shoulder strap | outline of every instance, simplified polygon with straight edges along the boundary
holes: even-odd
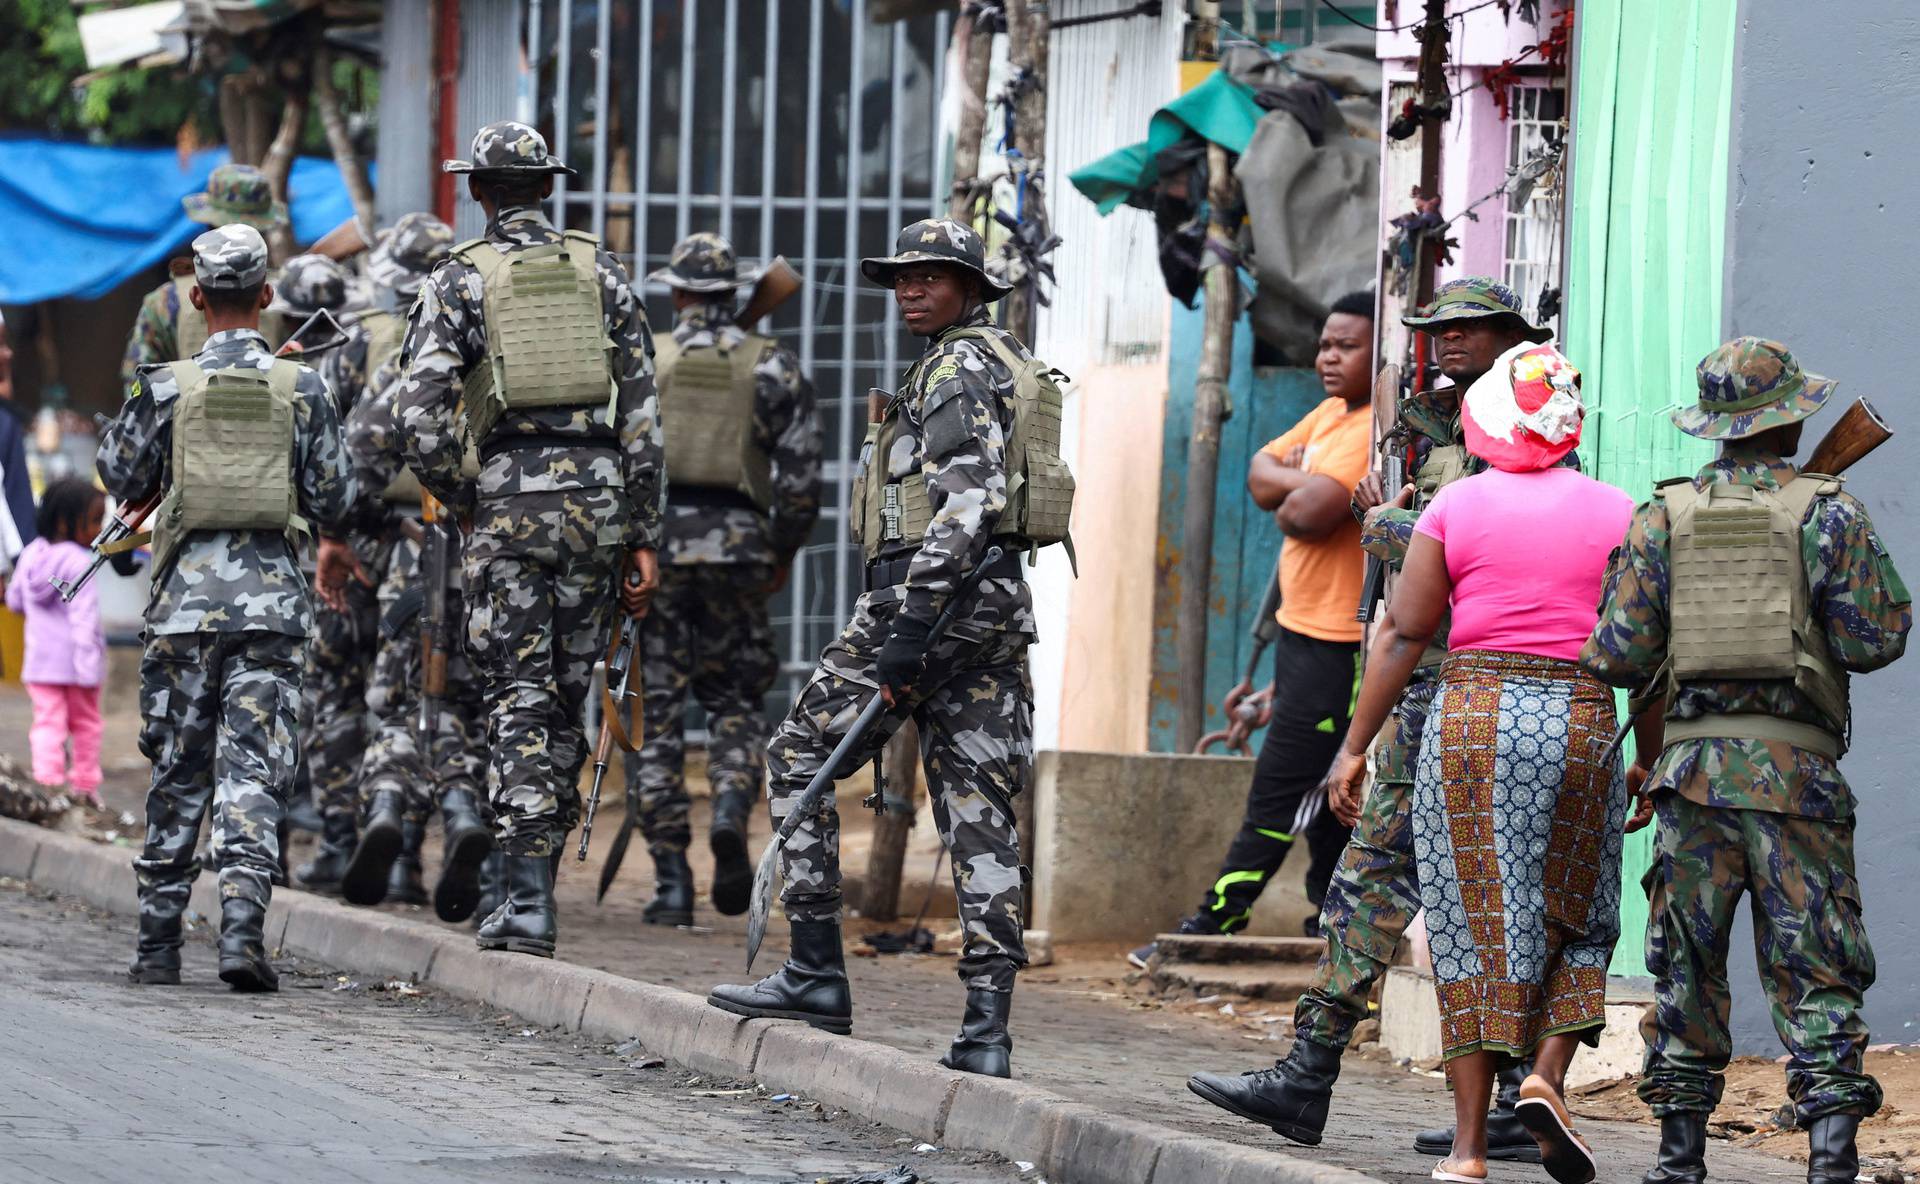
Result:
[[[656,377],[664,370],[671,369],[681,358],[683,352],[677,341],[668,333],[659,335],[654,338],[654,348]]]
[[[183,396],[189,389],[204,384],[207,373],[195,362],[188,359],[169,363],[167,368],[174,379],[177,389]]]
[[[476,247],[488,244],[489,240],[482,236],[466,240],[454,246],[450,251],[450,255],[463,257],[473,252]]]
[[[774,343],[768,338],[752,334],[748,334],[727,353],[736,383],[752,384],[756,382],[754,371]]]
[[[1804,525],[1817,499],[1829,497],[1841,492],[1844,482],[1839,478],[1816,474],[1803,474],[1797,476],[1780,490],[1779,496],[1796,522]]]

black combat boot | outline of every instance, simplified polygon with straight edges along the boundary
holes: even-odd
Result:
[[[1200,1097],[1243,1118],[1266,1125],[1279,1134],[1295,1142],[1314,1147],[1321,1142],[1333,1086],[1339,1075],[1341,1051],[1300,1037],[1285,1059],[1270,1069],[1249,1071],[1237,1076],[1200,1072],[1189,1079],[1189,1089]]]
[[[817,1028],[843,1035],[850,1034],[852,1008],[838,921],[790,921],[791,954],[780,970],[754,984],[716,986],[707,998],[710,1004],[731,1013],[752,1017],[801,1020]]]
[[[553,862],[548,855],[526,855],[508,854],[505,859],[507,902],[480,925],[476,940],[479,948],[526,953],[551,958],[555,949],[557,929],[552,887]]]
[[[223,901],[221,931],[219,941],[219,978],[239,992],[262,992],[277,991],[279,981],[264,946],[265,905],[236,898],[228,898]]]
[[[442,871],[432,894],[436,915],[444,921],[459,922],[473,916],[483,895],[481,883],[482,870],[493,850],[492,831],[480,814],[474,790],[462,784],[445,789],[441,803],[444,836]]]
[[[147,908],[144,901],[139,918],[136,958],[128,969],[127,976],[132,983],[146,985],[176,985],[180,983],[182,931],[182,916],[178,913],[159,913]]]
[[[310,792],[296,792],[287,807],[286,818],[289,825],[292,829],[308,833],[320,834],[324,832],[325,820],[314,803]]]
[[[423,905],[428,903],[428,896],[423,884],[420,853],[424,839],[425,821],[408,818],[403,820],[401,849],[391,866],[385,896],[387,901],[405,905]]]
[[[1856,1179],[1859,1172],[1859,1159],[1856,1144],[1857,1129],[1861,1121],[1860,1115],[1832,1113],[1813,1119],[1809,1128],[1809,1143],[1808,1184],[1848,1184]]]
[[[1656,1165],[1643,1176],[1643,1184],[1704,1184],[1707,1175],[1704,1163],[1707,1115],[1701,1112],[1683,1112],[1660,1116],[1661,1138]]]
[[[315,857],[296,871],[295,877],[300,885],[311,892],[337,894],[356,843],[355,819],[351,813],[337,813],[325,816]]]
[[[1518,1119],[1516,1112],[1520,1085],[1532,1071],[1531,1061],[1517,1063],[1497,1073],[1494,1099],[1487,1118],[1488,1159],[1532,1163],[1542,1162],[1538,1142]],[[1423,1154],[1444,1157],[1451,1154],[1455,1131],[1453,1126],[1419,1132],[1414,1139],[1415,1149]]]
[[[648,924],[675,926],[691,925],[693,917],[693,875],[684,850],[669,848],[662,848],[652,852],[655,869],[655,896],[643,909],[643,921]]]
[[[495,912],[504,906],[506,898],[505,852],[496,846],[482,862],[479,876],[478,897],[472,916],[476,927],[484,923]]]
[[[961,1030],[940,1062],[943,1066],[960,1071],[998,1078],[1010,1078],[1010,1058],[1012,1042],[1008,1027],[1012,995],[1011,991],[968,990]]]
[[[710,847],[716,861],[711,895],[714,909],[722,915],[733,916],[743,914],[749,905],[755,868],[748,855],[748,827],[755,796],[746,789],[728,788],[715,795],[710,833]]]
[[[404,795],[398,787],[382,786],[373,793],[360,836],[341,882],[342,895],[350,903],[363,906],[379,905],[386,898],[394,862],[404,846]]]

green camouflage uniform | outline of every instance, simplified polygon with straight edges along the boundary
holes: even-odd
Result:
[[[905,582],[867,592],[856,601],[851,621],[822,654],[818,666],[769,744],[768,771],[773,820],[780,824],[879,685],[875,662],[898,616],[931,625],[962,578],[985,554],[1008,500],[1006,443],[1013,427],[1015,380],[992,348],[952,333],[972,327],[999,333],[983,308],[927,342],[927,353],[910,373],[914,381],[896,395],[904,409],[890,453],[865,460],[890,480],[924,480],[933,516],[919,547],[892,553],[912,555]],[[1032,762],[1032,696],[1025,655],[1037,632],[1030,590],[1023,578],[984,577],[943,640],[932,649],[910,696],[936,825],[950,852],[964,941],[958,972],[969,991],[1011,991],[1016,969],[1026,962],[1021,923],[1022,871],[1011,799],[1029,786]],[[781,851],[784,911],[794,921],[837,921],[840,913],[839,818],[830,792],[815,817],[802,824]],[[972,230],[951,222],[930,220],[906,228],[900,242],[942,233],[976,260],[984,255]],[[869,762],[900,723],[900,713],[884,714],[843,769]],[[1028,351],[1008,334],[1006,342],[1022,358]]]
[[[1827,1113],[1870,1114],[1880,1106],[1881,1090],[1862,1065],[1869,1034],[1859,1009],[1876,973],[1853,867],[1853,794],[1833,759],[1775,740],[1693,739],[1668,744],[1653,763],[1645,788],[1656,803],[1655,863],[1645,879],[1650,911],[1646,962],[1655,979],[1655,1000],[1641,1026],[1648,1048],[1639,1094],[1659,1116],[1712,1110],[1720,1099],[1731,1049],[1726,955],[1736,904],[1750,893],[1758,959],[1776,1030],[1788,1051],[1787,1089],[1801,1126]],[[1860,502],[1843,493],[1815,500],[1800,531],[1812,602],[1836,664],[1854,673],[1876,670],[1901,656],[1912,620],[1908,593]],[[1642,687],[1665,662],[1670,621],[1670,537],[1667,507],[1657,498],[1639,507],[1608,568],[1598,625],[1580,655],[1586,669],[1615,686]],[[1668,719],[1693,719],[1708,714],[1755,713],[1829,727],[1790,681],[1683,681],[1668,705]],[[1692,480],[1697,490],[1718,482],[1777,490],[1797,473],[1792,463],[1734,440]],[[1721,416],[1722,438],[1743,436],[1787,420],[1763,411]],[[1726,346],[1701,365],[1702,388],[1739,385],[1728,370],[1752,359],[1728,358]],[[1763,391],[1779,374],[1762,371],[1755,387]]]
[[[657,547],[660,533],[661,438],[646,319],[621,264],[602,249],[596,267],[616,389],[612,426],[602,406],[507,409],[484,442],[478,480],[462,479],[463,431],[456,417],[460,378],[486,357],[488,337],[480,272],[457,256],[440,265],[423,286],[409,316],[396,409],[407,462],[425,487],[458,515],[473,517],[464,560],[468,644],[487,688],[490,793],[504,850],[510,856],[549,855],[578,818],[578,775],[588,755],[583,712],[595,664],[605,650],[622,562],[630,550]],[[562,243],[562,235],[535,206],[500,210],[477,249],[506,253]],[[536,146],[540,160],[547,160],[544,140],[523,124],[492,124],[476,138],[474,168],[490,168]],[[527,447],[500,447],[527,436]]]
[[[214,227],[237,223],[251,226],[264,233],[287,222],[286,206],[272,199],[270,182],[253,166],[228,164],[217,167],[210,174],[205,192],[184,197],[182,204],[191,220]],[[144,296],[126,349],[121,370],[121,381],[130,387],[140,366],[164,364],[179,359],[177,330],[182,292],[171,277]],[[271,329],[263,320],[263,330],[271,337]]]
[[[771,460],[773,505],[766,513],[729,489],[720,495],[672,484],[663,516],[661,586],[641,633],[647,739],[641,751],[625,759],[629,792],[638,807],[641,828],[654,852],[685,850],[691,841],[684,771],[684,712],[690,693],[707,713],[708,777],[719,817],[722,794],[746,804],[742,815],[761,794],[767,734],[764,700],[779,671],[767,606],[776,570],[786,568],[810,533],[818,513],[821,437],[810,386],[790,349],[768,349],[755,368],[754,429],[757,446]],[[734,289],[752,282],[738,278],[731,246],[718,235],[701,232],[676,245],[669,266],[653,276],[683,291],[710,293],[710,298],[680,309],[671,335],[681,350],[737,346],[747,335],[734,321]]]
[[[208,530],[187,535],[169,565],[157,572],[146,614],[146,648],[141,667],[141,750],[153,764],[145,845],[135,865],[144,930],[170,931],[177,947],[178,923],[199,868],[193,851],[203,816],[213,807],[211,847],[223,897],[265,905],[280,859],[277,829],[293,777],[303,641],[313,631],[310,598],[293,549],[280,532]],[[104,487],[122,501],[140,501],[171,484],[171,424],[179,390],[170,368],[141,369],[118,418],[104,432],[97,463]],[[300,514],[319,524],[339,523],[349,511],[354,491],[334,404],[319,374],[302,367],[297,382],[292,469]],[[242,288],[265,278],[267,249],[257,233],[241,226],[205,233],[194,243],[201,284]],[[273,360],[262,337],[251,329],[216,332],[195,360],[204,368],[271,368]]]

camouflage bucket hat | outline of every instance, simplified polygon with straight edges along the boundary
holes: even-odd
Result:
[[[270,182],[256,167],[228,163],[212,170],[203,193],[188,195],[182,199],[182,205],[191,220],[215,227],[238,223],[264,231],[285,225],[289,219],[285,204],[273,199]]]
[[[1449,281],[1436,289],[1433,300],[1416,314],[1402,317],[1403,325],[1431,332],[1449,322],[1508,315],[1518,318],[1531,339],[1544,342],[1552,331],[1536,325],[1526,316],[1522,301],[1510,287],[1490,277],[1476,276]]]
[[[901,267],[915,263],[936,262],[956,264],[976,274],[984,281],[987,301],[999,300],[1012,290],[1012,286],[989,273],[985,267],[985,245],[980,236],[968,226],[948,219],[927,219],[910,224],[899,233],[892,256],[862,258],[861,272],[869,281],[883,287],[894,287],[894,273]]]
[[[1820,408],[1838,383],[1803,371],[1784,344],[1754,337],[1741,337],[1723,344],[1701,361],[1696,370],[1699,393],[1697,404],[1675,410],[1670,417],[1677,428],[1688,434],[1708,440],[1738,439],[1805,419]]]
[[[743,275],[739,273],[735,254],[729,241],[715,232],[697,232],[675,244],[667,265],[650,273],[646,281],[663,283],[672,288],[693,292],[725,292],[748,286],[756,282],[760,273],[756,271]]]
[[[259,231],[250,225],[234,224],[207,231],[194,239],[192,245],[194,271],[197,283],[204,289],[241,290],[256,287],[265,281],[268,267],[268,249]]]
[[[304,254],[288,259],[282,267],[269,310],[304,317],[323,309],[338,311],[345,306],[348,292],[346,272],[333,260],[317,254]]]
[[[449,226],[430,214],[416,212],[405,215],[380,236],[367,257],[367,273],[376,284],[402,295],[412,296],[436,266],[450,256],[454,233]]]
[[[443,172],[489,174],[556,174],[575,175],[575,171],[552,157],[544,137],[535,129],[523,123],[508,120],[490,123],[476,132],[471,147],[472,160],[447,160],[442,164]]]

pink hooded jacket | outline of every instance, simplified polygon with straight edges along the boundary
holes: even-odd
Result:
[[[63,604],[51,580],[56,576],[70,581],[78,577],[91,559],[87,547],[71,541],[51,542],[41,537],[26,546],[18,560],[5,592],[8,607],[25,615],[25,658],[21,672],[24,683],[98,687],[102,684],[105,664],[105,644],[100,622],[97,584],[90,582],[70,604]]]

